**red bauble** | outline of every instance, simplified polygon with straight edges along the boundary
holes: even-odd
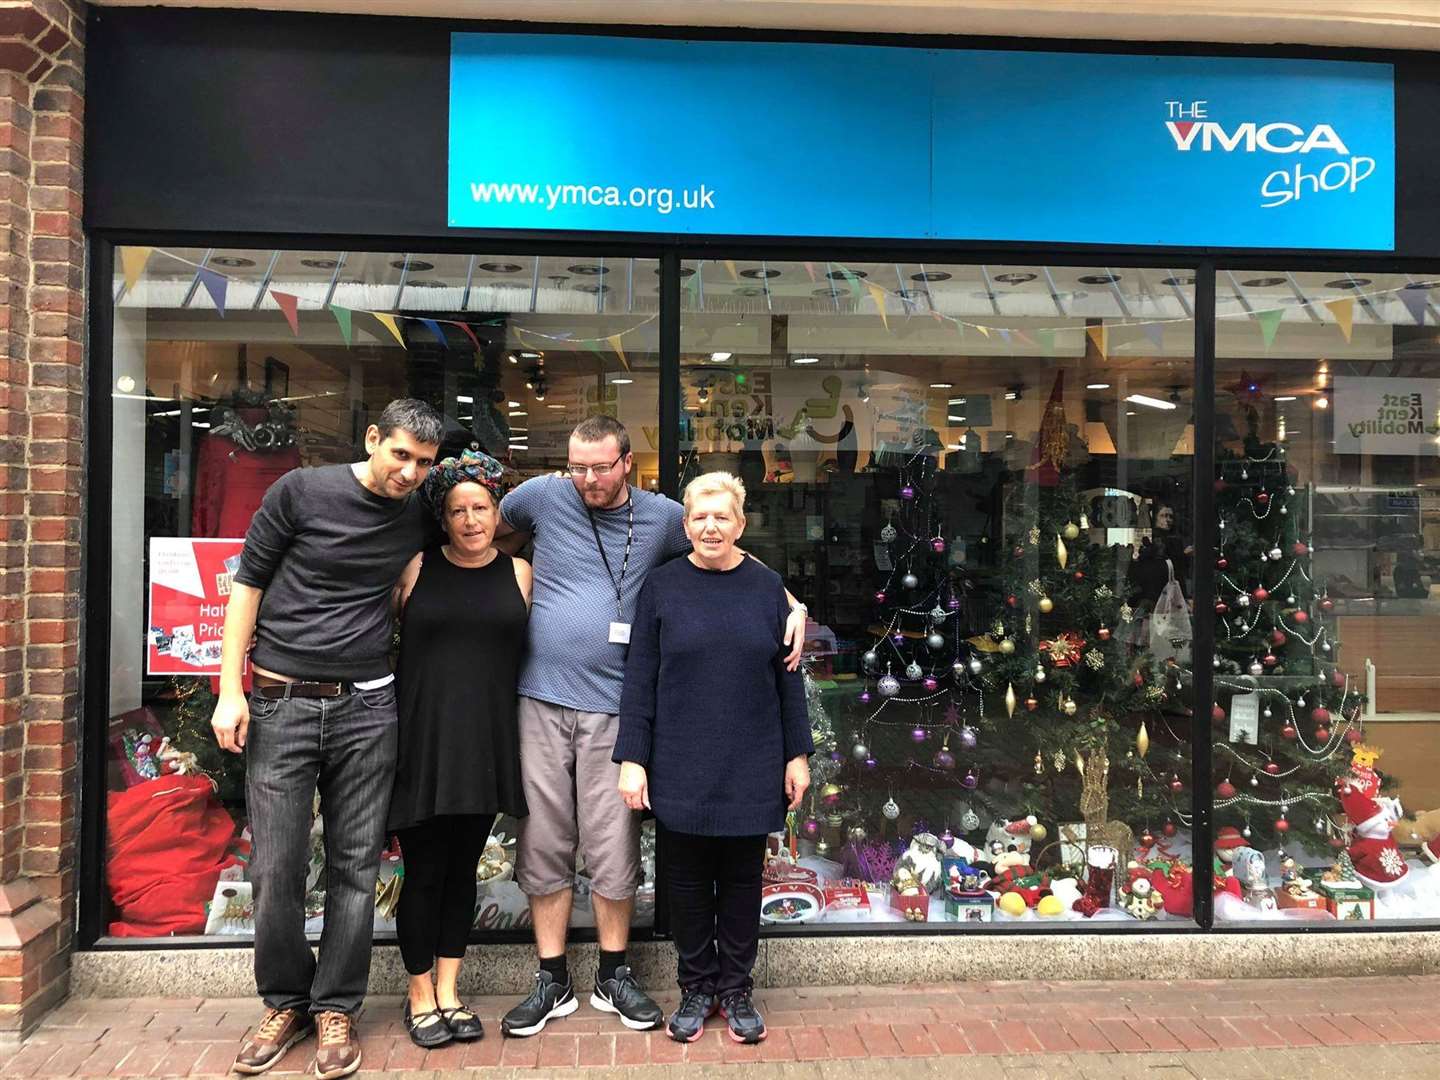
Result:
[[[1164,835],[1168,837],[1176,836],[1177,828],[1173,822],[1168,820],[1162,828]]]
[[[1346,842],[1343,836],[1331,836],[1329,839],[1329,845],[1334,849],[1341,849],[1346,847]]]
[[[1303,610],[1298,610],[1293,613],[1293,618],[1296,623],[1302,625],[1308,623],[1309,617],[1308,613]]]
[[[1278,663],[1278,658],[1272,653],[1266,653],[1262,658],[1262,663],[1267,666],[1272,666]]]
[[[1280,766],[1275,762],[1271,761],[1265,765],[1264,770],[1268,775],[1277,775],[1280,771]]]
[[[1297,540],[1291,549],[1296,557],[1302,557],[1308,554],[1309,550],[1307,545],[1303,542]]]
[[[1328,742],[1330,735],[1330,730],[1326,727],[1317,727],[1315,731],[1315,737],[1318,742]]]
[[[1028,711],[1033,712],[1037,710],[1039,702],[1035,697],[1027,697],[1024,702],[1025,707]]]
[[[1277,628],[1271,635],[1271,640],[1276,647],[1286,645],[1287,637],[1283,631]]]
[[[1104,642],[1110,640],[1111,634],[1111,630],[1107,627],[1102,627],[1097,630],[1097,637]]]
[[[1328,614],[1333,611],[1334,605],[1333,601],[1327,595],[1319,601],[1319,606],[1321,611]]]
[[[1155,837],[1148,829],[1142,834],[1139,839],[1140,844],[1146,847],[1152,847],[1155,843]]]
[[[1007,605],[1013,608],[1017,606],[1018,602],[1018,598],[1013,594],[1007,596],[1006,601]]]
[[[1227,715],[1225,709],[1218,704],[1212,706],[1212,721],[1216,723],[1223,723],[1226,719]]]
[[[1266,505],[1270,500],[1270,496],[1268,492],[1261,491],[1257,494],[1256,501],[1261,505]]]
[[[1137,687],[1144,685],[1144,678],[1140,671],[1137,670],[1133,676],[1133,684]]]
[[[1345,676],[1338,668],[1331,671],[1331,681],[1332,685],[1338,688],[1344,686],[1345,682]]]
[[[1082,581],[1085,576],[1083,571],[1077,570],[1074,573],[1074,580],[1078,581]]]
[[[1177,776],[1172,778],[1169,785],[1172,792],[1179,794],[1184,788],[1184,782]]]
[[[1312,709],[1311,718],[1312,722],[1318,725],[1322,725],[1328,723],[1330,719],[1330,715],[1327,709],[1322,706]]]
[[[1016,545],[1013,549],[1012,554],[1018,560],[1024,556],[1024,548],[1020,545]]]
[[[1290,825],[1287,819],[1281,816],[1275,823],[1275,828],[1278,833],[1284,833],[1288,832]]]
[[[1214,482],[1214,489],[1216,493],[1223,492],[1228,487],[1227,482],[1222,478],[1217,478]]]
[[[1221,799],[1228,799],[1233,798],[1236,794],[1236,789],[1232,783],[1228,780],[1224,780],[1217,786],[1216,793],[1217,797]]]
[[[1216,568],[1223,571],[1228,568],[1228,560],[1223,556],[1216,559]]]
[[[1221,615],[1225,614],[1229,609],[1227,604],[1222,601],[1218,601],[1215,605],[1215,612]]]
[[[1258,602],[1262,602],[1268,599],[1269,593],[1262,585],[1253,590],[1252,595],[1253,599]]]
[[[1348,742],[1353,745],[1359,744],[1363,739],[1363,734],[1359,729],[1352,726],[1346,732],[1345,737]]]
[[[1292,725],[1288,723],[1282,727],[1281,732],[1282,737],[1288,740],[1292,740],[1297,738],[1298,733],[1296,728]]]

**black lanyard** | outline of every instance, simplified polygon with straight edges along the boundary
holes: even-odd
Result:
[[[627,537],[618,583],[616,580],[601,540],[593,511],[587,507],[587,512],[599,553],[615,592],[617,604],[617,621],[623,621],[623,584],[627,569],[632,547],[634,532],[634,504],[633,493],[627,493],[628,519]]]

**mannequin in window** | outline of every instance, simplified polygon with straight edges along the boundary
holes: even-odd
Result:
[[[264,391],[243,388],[211,409],[212,429],[200,443],[196,456],[195,486],[192,507],[191,535],[199,537],[243,537],[268,487],[283,474],[301,465],[294,424],[294,409],[279,400],[266,403]]]

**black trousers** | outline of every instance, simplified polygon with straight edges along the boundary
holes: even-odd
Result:
[[[397,936],[404,964],[409,975],[421,975],[430,971],[436,958],[464,958],[474,915],[476,896],[476,869],[495,818],[489,815],[456,815],[433,818],[417,825],[395,831],[401,845],[405,875],[396,915]]]
[[[657,821],[657,833],[668,901],[672,937],[678,954],[678,980],[680,988],[720,995],[752,988],[751,974],[758,952],[763,861],[766,836],[703,836],[670,831]]]

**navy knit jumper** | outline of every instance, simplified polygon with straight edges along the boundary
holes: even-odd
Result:
[[[614,761],[637,763],[647,768],[650,802],[658,820],[670,831],[710,836],[752,836],[783,829],[786,808],[782,777],[787,760],[814,752],[801,674],[785,672],[783,638],[788,606],[779,575],[749,557],[729,571],[705,570],[682,557],[651,571],[638,599],[626,668]]]

